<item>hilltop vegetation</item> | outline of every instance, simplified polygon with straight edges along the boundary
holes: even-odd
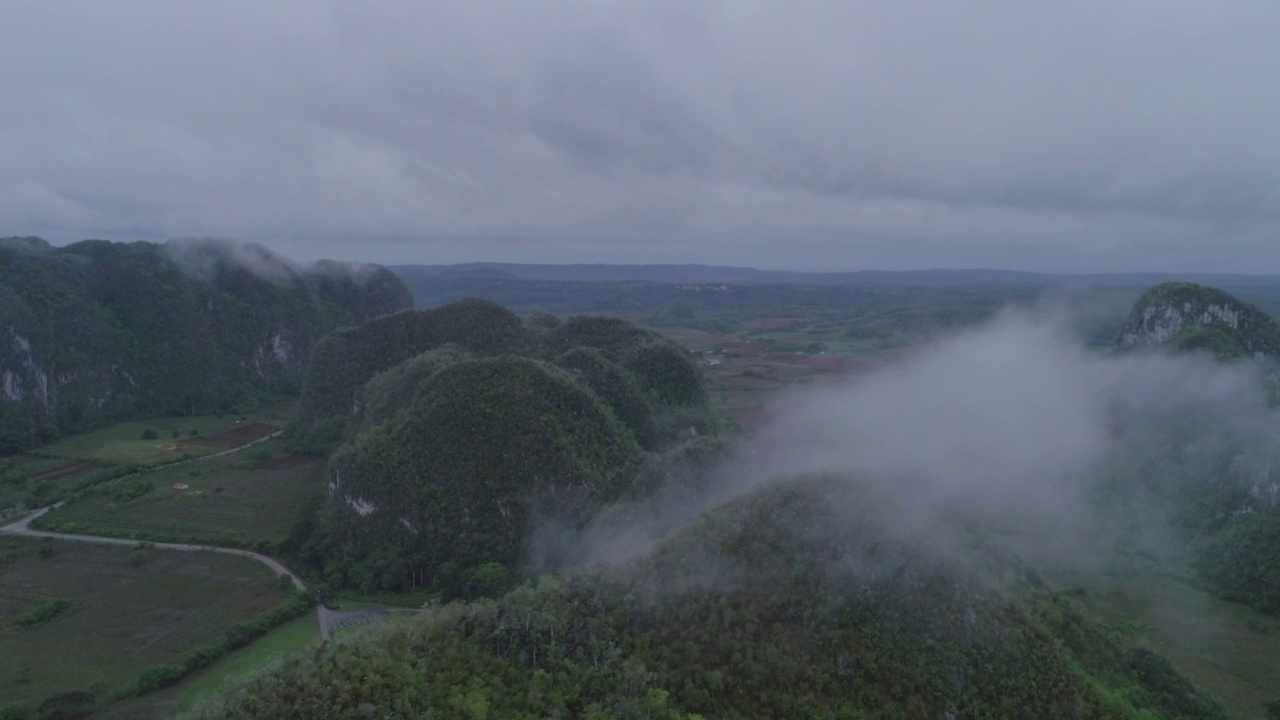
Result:
[[[1121,331],[1118,345],[1125,349],[1151,345],[1162,345],[1181,350],[1205,350],[1220,359],[1256,358],[1273,362],[1280,358],[1280,329],[1272,319],[1259,309],[1220,289],[1184,282],[1158,284],[1146,291],[1135,304]]]
[[[689,353],[671,341],[617,319],[535,317],[525,321],[493,302],[472,299],[430,310],[401,312],[328,335],[317,347],[304,386],[298,421],[288,437],[294,449],[330,453],[327,473],[330,499],[316,521],[314,533],[298,552],[303,562],[332,585],[372,591],[434,586],[459,594],[480,569],[511,574],[536,523],[560,523],[574,528],[631,491],[647,453],[660,453],[698,435],[716,435],[721,421],[710,407],[701,374]]]
[[[10,452],[110,421],[160,414],[183,415],[210,414],[263,403],[270,398],[297,393],[313,344],[328,331],[409,306],[411,300],[403,284],[385,268],[326,263],[300,267],[260,247],[227,242],[113,243],[94,239],[56,248],[35,237],[0,241],[0,452]]]
[[[298,421],[290,435],[294,447],[302,451],[325,452],[341,437],[350,415],[360,404],[362,388],[374,377],[424,353],[447,346],[454,347],[451,351],[489,355],[522,351],[526,338],[519,318],[501,306],[486,301],[466,300],[443,308],[427,311],[403,311],[327,335],[316,346],[303,385]]]
[[[640,448],[601,400],[563,371],[539,361],[509,356],[459,361],[442,368],[412,393],[392,418],[353,438],[334,454],[329,463],[329,486],[334,497],[326,523],[332,530],[327,561],[350,556],[345,577],[328,579],[342,585],[394,587],[409,577],[433,577],[446,562],[472,568],[490,562],[515,563],[535,515],[578,523],[621,494],[620,469],[639,455]]]
[[[499,600],[449,606],[415,623],[286,661],[196,713],[203,720],[243,718],[393,717],[780,718],[1225,718],[1217,703],[1198,693],[1161,658],[1145,651],[1123,652],[1064,600],[1047,591],[1032,573],[980,547],[968,549],[968,563],[944,562],[929,545],[894,540],[875,516],[833,483],[809,481],[771,488],[713,511],[633,565],[564,575],[521,587]]]

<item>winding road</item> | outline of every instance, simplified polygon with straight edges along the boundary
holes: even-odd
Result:
[[[30,527],[33,521],[63,503],[59,502],[33,512],[18,520],[0,527],[0,533],[37,538],[50,538],[60,540],[99,544],[135,547],[143,542],[157,549],[191,552],[212,552],[245,557],[265,565],[277,576],[288,576],[297,590],[306,591],[306,585],[299,577],[277,560],[262,554],[239,548],[197,544],[151,542],[142,540],[35,530]],[[341,627],[346,617],[362,611],[335,611],[327,609],[322,604],[317,606],[317,618],[322,639],[328,640],[336,627]],[[147,469],[133,475],[178,465],[232,454],[279,436],[279,431],[237,447],[213,454],[190,458]]]
[[[49,538],[90,543],[129,546],[137,546],[144,542],[158,549],[181,551],[204,551],[235,555],[250,558],[267,566],[278,576],[289,576],[298,591],[306,591],[305,583],[278,561],[262,554],[242,549],[205,545],[154,542],[110,537],[52,532],[30,529],[30,523],[58,505],[53,505],[33,513],[18,521],[0,528],[0,532],[38,538]]]

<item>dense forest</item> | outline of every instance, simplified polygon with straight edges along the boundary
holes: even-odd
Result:
[[[1216,702],[1200,694],[1160,657],[1144,650],[1124,651],[1024,566],[978,541],[943,556],[932,546],[900,540],[871,509],[837,480],[814,478],[781,483],[723,506],[630,564],[562,574],[525,585],[499,599],[449,605],[423,618],[287,660],[197,712],[197,718],[546,718],[899,718],[903,719],[1142,718],[1199,719],[1226,718]]]
[[[196,415],[256,406],[271,398],[298,392],[312,346],[328,331],[407,307],[412,300],[402,283],[384,267],[327,262],[301,266],[257,246],[225,241],[172,241],[166,245],[89,240],[55,248],[37,238],[0,239],[0,452],[9,452],[106,422],[153,414]]]
[[[686,349],[658,335],[612,318],[535,316],[524,320],[493,302],[472,299],[429,310],[401,312],[329,335],[317,347],[305,381],[298,420],[287,437],[297,451],[331,452],[328,469],[329,501],[319,512],[309,537],[297,539],[299,561],[335,587],[355,587],[368,591],[430,586],[460,588],[479,571],[514,575],[534,525],[561,524],[577,528],[606,506],[629,493],[653,459],[687,441],[716,437],[725,421],[711,408],[699,369]]]

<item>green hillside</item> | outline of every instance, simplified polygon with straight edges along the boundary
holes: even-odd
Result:
[[[328,563],[330,583],[365,588],[394,588],[410,577],[435,577],[447,562],[468,569],[492,562],[515,566],[535,516],[579,524],[622,493],[619,470],[638,456],[641,450],[598,398],[557,368],[534,360],[509,356],[461,361],[444,367],[413,391],[393,417],[347,442],[329,461]],[[345,570],[340,577],[332,570],[335,564]]]
[[[90,240],[55,248],[36,238],[11,238],[0,243],[0,452],[10,452],[106,422],[156,414],[200,415],[260,404],[270,398],[298,393],[312,347],[326,332],[409,306],[411,300],[402,283],[384,267],[327,263],[301,267],[258,246],[221,241],[173,241],[164,245]]]
[[[897,540],[836,483],[813,481],[774,487],[715,510],[632,565],[542,579],[498,600],[447,606],[414,622],[288,660],[195,713],[195,718],[446,717],[483,718],[796,718],[1005,719],[1225,718],[1217,703],[1197,692],[1160,657],[1145,651],[1123,651],[1032,573],[982,547],[966,548],[966,562],[946,562],[931,544]]]
[[[485,567],[508,574],[521,562],[531,530],[551,523],[576,528],[618,499],[632,494],[647,454],[671,449],[697,435],[715,435],[721,424],[710,406],[699,369],[686,350],[654,333],[611,319],[535,317],[526,322],[495,303],[472,299],[431,310],[401,312],[331,334],[318,344],[306,379],[297,422],[288,439],[297,450],[329,453],[329,499],[310,538],[299,546],[300,562],[334,586],[373,591],[431,586],[465,595],[466,579]]]

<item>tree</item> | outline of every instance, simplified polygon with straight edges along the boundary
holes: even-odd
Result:
[[[472,598],[495,598],[500,596],[509,588],[510,580],[509,570],[504,565],[494,562],[479,565],[471,571],[468,584],[469,594]]]

